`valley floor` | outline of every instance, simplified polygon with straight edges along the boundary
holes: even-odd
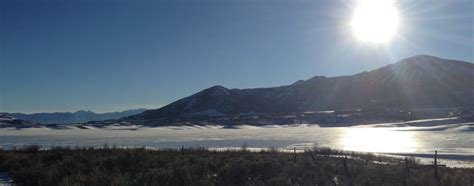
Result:
[[[84,148],[73,149],[61,147],[57,147],[50,150],[39,150],[39,146],[26,146],[19,150],[0,151],[0,172],[8,172],[16,183],[23,185],[340,185],[470,185],[474,185],[474,168],[458,168],[438,167],[436,175],[434,165],[420,165],[415,159],[408,158],[404,159],[370,154],[339,151],[328,149],[307,149],[302,153],[285,153],[272,150],[257,152],[251,152],[244,147],[240,150],[212,151],[201,149],[149,150],[144,148],[128,149],[102,148],[104,149]]]

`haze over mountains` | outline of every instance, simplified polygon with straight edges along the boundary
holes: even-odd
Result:
[[[136,109],[132,110],[128,110],[120,112],[99,113],[95,113],[91,111],[86,111],[82,110],[74,112],[66,112],[44,113],[25,114],[21,113],[2,113],[4,114],[19,119],[29,121],[37,122],[43,124],[55,124],[78,123],[82,123],[90,121],[95,121],[106,120],[117,119],[128,116],[137,114],[142,113],[146,109]]]
[[[362,72],[354,75],[333,77],[316,76],[305,81],[301,80],[290,85],[277,87],[248,89],[229,89],[222,86],[214,86],[155,110],[148,110],[142,113],[123,118],[123,120],[164,120],[183,117],[204,116],[216,116],[261,113],[284,113],[314,111],[344,109],[398,108],[402,109],[419,108],[432,108],[465,107],[474,105],[474,64],[455,60],[449,60],[431,56],[421,55],[405,59],[397,63],[367,72]]]

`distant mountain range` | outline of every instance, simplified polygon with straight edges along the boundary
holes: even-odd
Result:
[[[132,121],[147,120],[163,121],[185,117],[237,115],[257,113],[284,113],[346,109],[402,108],[400,109],[420,108],[471,107],[474,103],[474,64],[455,60],[449,60],[431,56],[421,55],[405,59],[397,63],[388,65],[378,69],[353,75],[333,77],[316,76],[307,80],[300,80],[290,85],[270,88],[240,89],[229,89],[222,86],[214,86],[155,110],[148,110],[142,113],[122,118],[122,120]]]
[[[86,111],[82,110],[75,112],[67,112],[45,113],[24,114],[22,113],[0,113],[6,115],[22,120],[30,121],[39,123],[44,124],[55,124],[78,123],[82,123],[90,121],[96,121],[105,120],[118,119],[124,117],[141,113],[145,111],[145,109],[133,109],[135,110],[130,110],[119,112],[99,113],[95,113],[91,111]]]
[[[37,123],[29,121],[27,121],[15,118],[11,116],[3,114],[0,114],[0,128],[9,127],[25,127],[29,126],[30,127],[36,125]]]

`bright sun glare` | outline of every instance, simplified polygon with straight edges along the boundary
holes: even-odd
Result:
[[[368,42],[377,43],[385,43],[391,40],[392,37],[396,34],[399,24],[399,16],[398,11],[394,4],[393,0],[358,0],[352,19],[351,24],[352,29],[353,33],[357,39]]]

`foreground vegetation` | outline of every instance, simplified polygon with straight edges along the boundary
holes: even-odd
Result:
[[[0,172],[7,171],[11,174],[16,183],[23,185],[474,185],[474,169],[439,167],[437,179],[431,166],[420,165],[412,159],[400,159],[370,154],[352,153],[338,151],[327,149],[317,149],[307,150],[303,153],[283,153],[272,150],[259,152],[251,152],[244,150],[219,152],[200,149],[166,150],[149,150],[144,148],[128,149],[104,148],[100,149],[88,148],[54,148],[44,151],[35,146],[31,146],[18,150],[0,151]]]

